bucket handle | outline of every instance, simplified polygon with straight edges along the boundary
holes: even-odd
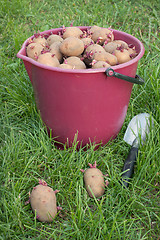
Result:
[[[132,83],[140,84],[140,85],[144,84],[145,81],[138,75],[135,76],[135,78],[130,77],[116,72],[111,68],[107,68],[105,72],[107,76],[112,77],[116,77]]]

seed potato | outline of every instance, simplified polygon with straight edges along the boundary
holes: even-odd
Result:
[[[68,69],[73,69],[73,66],[72,66],[68,64],[63,63],[59,65],[59,68]]]
[[[109,42],[103,46],[106,52],[108,52],[112,54],[117,48],[118,47],[122,46],[120,47],[127,49],[128,49],[128,44],[123,41],[119,40],[114,40],[116,41]]]
[[[117,64],[118,63],[117,58],[117,57],[112,54],[108,53],[109,52],[104,52],[102,53],[96,53],[93,55],[93,59],[97,61],[102,61],[109,62],[107,63],[113,66]]]
[[[50,45],[50,49],[49,47],[51,53],[54,54],[55,54],[55,55],[61,64],[63,57],[63,56],[60,50],[60,48],[61,42],[57,41],[58,42],[54,42]]]
[[[92,67],[93,69],[100,68],[107,68],[111,66],[111,65],[104,61],[95,61],[95,64],[93,59],[92,63]]]
[[[84,60],[84,61],[87,66],[90,66],[91,63],[94,58],[94,54],[96,53],[100,53],[101,54],[106,52],[103,47],[97,44],[93,44],[89,46],[85,49],[83,56]]]
[[[97,44],[91,44],[91,45],[87,47],[84,53],[84,55],[90,55],[91,58],[95,53],[101,53],[105,52],[104,48],[101,46]]]
[[[42,222],[52,222],[54,217],[56,216],[57,212],[56,196],[55,193],[52,188],[49,187],[44,185],[36,185],[38,186],[34,187],[30,195],[30,202],[33,212],[35,212],[36,210],[37,219]]]
[[[84,33],[77,27],[66,27],[64,32],[63,35],[63,39],[65,39],[72,36],[73,37],[81,38],[79,37]]]
[[[47,44],[47,41],[44,37],[40,36],[36,37],[34,37],[33,40],[33,42],[38,43],[42,45],[44,48]]]
[[[100,30],[102,30],[100,29],[102,28],[96,25],[92,26],[91,26],[89,30],[91,33],[92,35],[95,31]]]
[[[128,48],[128,44],[124,41],[120,40],[115,40],[113,41],[119,45],[117,47],[121,46],[125,48],[126,50]]]
[[[103,45],[105,41],[109,42],[114,40],[114,36],[111,30],[110,30],[106,28],[102,28],[99,30],[95,31],[92,35],[92,37],[91,37],[94,42],[98,44]]]
[[[39,43],[31,43],[27,46],[26,50],[27,56],[35,60],[37,60],[37,58],[41,53],[42,49],[43,51],[43,46]]]
[[[59,62],[56,56],[49,52],[45,53],[44,53],[40,55],[39,56],[37,62],[39,62],[39,63],[47,65],[47,66],[58,67],[60,63]]]
[[[50,47],[54,42],[62,42],[63,40],[64,39],[60,36],[55,34],[50,35],[47,39],[47,42]]]
[[[135,54],[136,56],[136,50],[131,48],[126,49],[128,50],[129,54]]]
[[[114,53],[117,58],[119,64],[121,64],[127,62],[131,60],[130,56],[130,52],[129,54],[128,50],[124,49],[122,50],[115,50]]]
[[[103,175],[101,171],[97,168],[88,168],[84,173],[84,179],[85,187],[90,197],[93,198],[93,194],[97,199],[97,197],[101,197],[104,193],[105,189],[105,184]]]
[[[86,65],[85,64],[79,57],[72,56],[67,58],[66,57],[65,62],[70,65],[75,69],[86,69]]]
[[[47,65],[51,66],[51,57],[49,60],[49,54],[44,57],[40,56],[41,53],[48,52],[57,58],[60,64],[63,64],[63,59],[69,57],[79,57],[82,62],[78,66],[76,63],[72,63],[72,68],[75,69],[96,68],[96,66],[103,66],[108,64],[112,66],[126,62],[132,59],[137,56],[136,50],[132,43],[128,44],[124,41],[119,39],[114,40],[114,32],[109,28],[104,28],[94,25],[82,31],[80,28],[71,26],[72,27],[64,27],[56,34],[51,34],[48,38],[40,33],[34,34],[34,38],[29,40],[26,49],[26,55],[31,58],[37,61]],[[55,59],[54,65],[59,66]],[[63,65],[59,67],[67,68],[68,67]]]
[[[72,36],[67,38],[61,43],[60,48],[60,50],[63,55],[68,56],[77,56],[83,53],[84,49],[84,45],[82,41],[79,38],[73,37]]]
[[[89,46],[93,44],[94,44],[94,42],[91,38],[87,37],[85,38],[81,38],[82,42],[83,40],[84,46],[85,49]]]

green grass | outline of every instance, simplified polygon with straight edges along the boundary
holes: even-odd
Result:
[[[39,0],[35,1],[17,0],[1,0],[0,13],[0,77],[0,161],[1,165],[0,176],[1,185],[0,192],[0,239],[4,240],[33,239],[72,239],[79,240],[90,239],[123,240],[160,239],[160,189],[159,185],[160,167],[160,149],[159,145],[160,139],[160,80],[160,8],[158,0],[151,1],[147,0],[141,1],[96,0],[60,1]],[[46,130],[37,111],[32,86],[23,64],[16,56],[21,47],[22,43],[36,31],[42,31],[58,27],[62,25],[69,26],[74,19],[74,25],[97,25],[105,27],[111,26],[112,28],[132,34],[143,42],[145,49],[145,53],[139,64],[137,73],[145,79],[145,84],[141,86],[135,85],[133,89],[125,122],[117,138],[109,144],[94,151],[94,145],[85,151],[81,149],[76,152],[76,143],[72,148],[60,150],[55,146],[51,138],[46,134]],[[155,120],[154,127],[149,134],[146,143],[140,149],[134,175],[128,190],[123,189],[119,183],[122,167],[129,150],[129,146],[123,142],[123,136],[130,119],[135,115],[142,112],[151,113]],[[28,198],[28,194],[42,177],[54,190],[59,188],[60,192],[57,195],[57,202],[63,209],[56,217],[53,223],[42,223],[34,219],[30,204],[24,205]],[[89,198],[83,185],[83,175],[80,171],[81,168],[87,168],[89,162],[92,163],[96,160],[100,171],[109,174],[108,179],[110,183],[105,192],[104,196],[98,200]]]

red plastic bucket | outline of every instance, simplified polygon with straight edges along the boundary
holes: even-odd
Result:
[[[108,71],[104,68],[96,69],[88,69],[80,70],[76,69],[72,70],[49,67],[50,66],[43,65],[27,57],[25,49],[29,39],[33,37],[28,38],[23,44],[21,50],[18,52],[17,57],[21,58],[23,61],[33,86],[37,107],[40,111],[41,117],[48,129],[52,131],[52,137],[57,141],[63,144],[67,143],[68,146],[71,146],[76,134],[80,145],[84,146],[88,143],[92,142],[106,144],[111,139],[115,138],[119,132],[125,119],[130,98],[134,80],[135,79],[135,83],[143,83],[139,80],[136,80],[135,76],[139,59],[143,56],[144,52],[143,44],[136,38],[129,34],[119,31],[113,29],[115,39],[123,40],[130,44],[134,45],[138,54],[135,58],[126,63],[118,65],[112,67],[112,70]],[[57,34],[63,28],[57,28],[40,33],[43,34],[47,34],[51,33]],[[83,30],[88,27],[78,27]],[[126,76],[126,80],[122,79]],[[127,78],[131,76],[130,80]]]

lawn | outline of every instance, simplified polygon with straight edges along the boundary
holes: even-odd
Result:
[[[1,187],[0,192],[0,239],[4,240],[45,239],[57,239],[94,240],[101,239],[128,240],[160,239],[160,131],[160,16],[160,6],[158,0],[131,1],[105,0],[54,1],[44,0],[31,1],[23,0],[1,0],[0,13],[0,126],[0,161],[1,165],[0,174]],[[95,150],[94,143],[86,151],[82,149],[76,150],[76,143],[70,148],[61,150],[56,147],[54,142],[48,135],[36,107],[33,89],[22,61],[16,57],[24,41],[36,32],[59,27],[63,25],[68,26],[73,22],[74,26],[87,26],[96,25],[104,27],[109,27],[126,32],[138,38],[144,44],[145,53],[139,63],[137,72],[145,81],[144,85],[134,85],[125,121],[120,132],[115,140]],[[137,162],[134,174],[128,189],[124,189],[120,183],[122,166],[131,147],[122,140],[130,119],[141,112],[146,112],[152,115],[154,119],[154,126],[151,130],[144,145],[140,145]],[[26,204],[29,194],[40,178],[44,179],[51,188],[60,190],[57,194],[57,203],[62,209],[52,223],[43,223],[36,220],[31,208],[30,204]],[[88,163],[92,163],[97,162],[98,168],[105,174],[109,174],[106,178],[109,182],[104,195],[98,199],[93,199],[88,196],[83,181],[83,174],[80,169],[87,169]]]

